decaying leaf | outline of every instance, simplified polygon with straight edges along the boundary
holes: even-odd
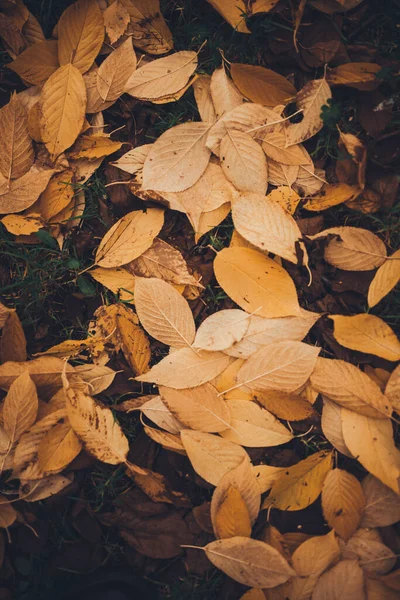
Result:
[[[313,80],[306,84],[298,93],[296,97],[297,108],[302,110],[302,120],[298,123],[290,125],[287,130],[287,146],[291,146],[307,140],[318,132],[322,128],[323,124],[321,117],[322,106],[327,104],[328,99],[332,97],[329,86],[325,78],[317,80]]]
[[[105,29],[111,44],[114,44],[125,32],[130,22],[130,15],[120,0],[116,0],[107,7],[103,14]]]
[[[38,408],[38,399],[35,385],[27,371],[24,371],[11,385],[4,401],[3,410],[3,424],[4,430],[12,443],[19,440],[24,432],[28,430],[34,423],[36,419]]]
[[[173,42],[172,35],[161,13],[159,0],[119,0],[129,14],[130,22],[128,26],[127,33],[132,34],[133,41],[135,46],[140,49],[151,54],[164,54],[173,49]]]

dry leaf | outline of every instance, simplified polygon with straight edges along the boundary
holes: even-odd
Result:
[[[342,418],[343,436],[346,444],[350,451],[369,472],[398,494],[400,493],[400,453],[394,444],[392,424],[390,419],[376,419],[342,408],[341,414]]]
[[[36,419],[38,408],[38,399],[35,385],[27,371],[24,371],[11,385],[3,404],[3,424],[4,430],[12,443],[19,440],[24,432],[32,426]]]
[[[61,373],[66,364],[63,360],[53,357],[41,357],[25,363],[15,362],[9,361],[0,366],[0,387],[5,390],[8,390],[17,377],[25,371],[28,371],[41,396],[45,398],[51,397],[58,389],[62,387],[61,377]],[[74,369],[68,365],[67,368],[67,373],[72,373]]]
[[[72,169],[65,169],[65,170],[54,175],[49,182],[46,188],[39,198],[39,205],[41,214],[45,220],[49,220],[54,217],[68,206],[73,198],[75,192],[73,184],[73,173]]]
[[[82,447],[81,443],[68,422],[57,424],[48,431],[42,439],[38,448],[38,461],[39,467],[43,472],[50,473],[56,473],[62,471],[79,453]]]
[[[385,485],[373,475],[369,474],[362,480],[362,488],[365,499],[365,505],[360,526],[365,528],[378,527],[385,527],[393,524],[400,520],[400,504],[398,494]]]
[[[78,0],[64,11],[58,22],[58,55],[61,67],[70,63],[83,74],[91,67],[103,43],[105,34],[104,29],[103,17],[97,3],[92,0]]]
[[[208,1],[234,29],[241,33],[251,33],[247,27],[245,18],[246,10],[246,5],[244,0],[237,0],[237,2],[233,3],[229,0],[208,0]]]
[[[348,185],[345,183],[339,183],[337,184],[326,184],[316,195],[312,197],[305,203],[304,208],[310,211],[321,211],[354,199],[362,192],[358,186]]]
[[[396,286],[400,279],[400,250],[397,250],[380,266],[371,282],[368,292],[368,303],[369,307],[374,307]]]
[[[293,437],[292,433],[283,425],[270,413],[256,404],[245,400],[228,400],[226,403],[230,412],[230,425],[227,430],[219,432],[223,438],[238,444],[248,447],[271,447],[289,442]]]
[[[293,86],[286,78],[271,70],[264,67],[237,63],[233,63],[230,68],[232,78],[235,84],[242,94],[253,102],[271,107],[283,104],[287,104],[296,93],[296,89]]]
[[[268,179],[270,184],[277,186],[283,186],[291,188],[294,185],[298,178],[300,166],[296,165],[288,165],[282,164],[271,159],[268,159]]]
[[[306,399],[294,393],[291,394],[278,391],[268,391],[266,392],[254,392],[254,397],[256,401],[269,411],[280,419],[291,421],[297,421],[307,419],[316,415],[315,411]]]
[[[138,146],[129,151],[122,156],[116,161],[111,164],[131,174],[136,175],[137,180],[139,175],[141,175],[145,161],[153,144],[143,144],[145,145]]]
[[[66,64],[54,72],[44,84],[40,98],[40,130],[41,138],[50,154],[55,158],[66,149],[71,146],[81,131],[84,120],[86,105],[86,90],[83,78],[79,70],[71,64]],[[78,0],[88,2],[90,0]]]
[[[115,0],[111,5],[107,7],[103,14],[105,29],[111,44],[114,44],[125,32],[130,22],[130,16],[127,10],[119,0]]]
[[[361,485],[355,477],[346,471],[338,468],[331,470],[325,479],[321,498],[324,517],[329,524],[343,540],[348,541],[356,531],[360,523],[362,517],[365,504],[365,499]]]
[[[248,312],[257,312],[257,315],[265,317],[280,317],[300,314],[300,308],[298,303],[296,289],[292,280],[286,271],[273,260],[254,250],[247,248],[234,247],[222,249],[217,255],[214,262],[214,272],[220,286],[240,307]]]
[[[218,396],[217,391],[210,383],[206,383],[200,386],[188,389],[179,390],[162,386],[159,386],[159,391],[162,401],[165,405],[178,421],[186,427],[199,431],[208,432],[221,432],[227,429],[230,425],[231,421],[231,417],[229,408],[224,401]]]
[[[104,102],[111,102],[117,100],[124,92],[125,86],[131,74],[135,71],[137,62],[136,55],[133,49],[132,42],[132,38],[129,38],[108,56],[98,69],[97,74],[97,89]]]
[[[226,350],[234,344],[242,339],[248,329],[250,318],[248,314],[243,311],[236,309],[229,309],[216,312],[208,317],[202,322],[197,331],[193,346],[205,350],[213,351]]]
[[[17,513],[11,504],[7,500],[7,496],[0,496],[0,528],[7,528],[11,526],[15,522],[17,518]]]
[[[356,560],[345,560],[340,562],[320,577],[317,582],[312,597],[313,600],[353,600],[357,597],[357,600],[365,600],[363,571]]]
[[[385,390],[385,394],[389,399],[392,402],[393,406],[397,413],[400,413],[400,364],[391,374],[386,386]]]
[[[58,55],[58,44],[57,40],[46,40],[31,46],[25,50],[12,62],[6,66],[17,73],[22,79],[33,85],[41,85],[59,68]]]
[[[383,68],[380,65],[372,63],[355,62],[351,62],[338,66],[328,72],[327,78],[329,85],[344,85],[355,88],[359,90],[366,91],[374,90],[379,85],[380,81],[375,75]]]
[[[123,143],[111,140],[107,135],[94,133],[96,134],[84,135],[80,136],[68,153],[68,158],[77,159],[96,160],[105,156],[107,156],[119,150]]]
[[[76,365],[74,368],[79,377],[88,384],[90,393],[96,395],[107,389],[111,384],[116,376],[116,372],[106,366],[91,364]]]
[[[28,132],[27,112],[20,99],[16,94],[13,94],[10,101],[0,111],[0,138],[1,142],[0,163],[0,171],[6,179],[18,179],[28,172],[34,161],[34,152],[31,138]]]
[[[345,408],[370,417],[385,419],[385,417],[390,416],[392,411],[389,401],[381,392],[377,384],[358,368],[351,364],[341,360],[333,360],[318,357],[315,368],[311,376],[311,383],[314,389],[341,406]]]
[[[292,216],[295,212],[297,207],[300,202],[301,198],[294,190],[289,187],[285,186],[281,186],[276,189],[270,192],[267,197],[269,201],[279,204],[283,208]]]
[[[230,486],[221,499],[214,518],[214,532],[216,537],[222,539],[236,537],[234,536],[250,537],[251,533],[251,526],[249,512],[245,503],[238,489],[232,486]]]
[[[133,302],[133,298],[135,282],[135,276],[122,267],[110,268],[104,268],[100,267],[91,270],[90,274],[93,278],[115,294],[119,295],[120,299],[125,302]]]
[[[155,423],[161,428],[164,429],[170,433],[175,434],[179,433],[181,429],[186,427],[178,421],[165,405],[160,396],[152,397],[141,405],[140,409],[146,417]]]
[[[120,343],[121,349],[130,367],[135,375],[140,375],[148,370],[151,356],[150,343],[142,329],[138,324],[136,315],[122,304],[119,307],[119,311],[116,316],[116,325],[118,333],[120,337]]]
[[[321,117],[321,112],[322,108],[332,96],[329,86],[324,78],[322,79],[312,80],[305,85],[298,93],[296,97],[297,108],[302,110],[302,120],[298,123],[290,125],[287,129],[287,147],[304,141],[315,135],[322,128],[323,124]]]
[[[6,363],[7,361],[24,362],[27,358],[26,348],[27,344],[22,325],[16,311],[10,310],[4,323],[0,342],[0,358],[2,363]]]
[[[354,350],[375,355],[390,361],[396,361],[400,360],[400,341],[392,329],[381,319],[375,315],[367,314],[361,314],[353,316],[331,315],[328,317],[334,321],[334,329],[333,334],[335,338],[341,345]]]
[[[120,219],[106,234],[101,241],[96,253],[95,261],[97,266],[109,268],[121,266],[130,262],[145,252],[152,244],[154,239],[161,229],[164,221],[164,212],[162,209],[150,208],[146,212],[138,211],[134,211],[129,213]]]
[[[386,586],[383,582],[379,580],[366,577],[365,580],[365,586],[367,593],[367,600],[398,600],[398,592]],[[381,579],[392,576],[390,575],[381,576]]]
[[[323,408],[321,418],[321,427],[324,435],[334,448],[349,458],[354,458],[347,447],[344,440],[342,428],[341,411],[341,407],[327,398],[323,398]]]
[[[32,215],[28,216],[20,215],[7,215],[0,220],[8,231],[14,235],[18,236],[23,235],[29,235],[38,231],[45,226],[45,222],[43,218],[39,215]]]
[[[4,214],[17,213],[28,208],[34,204],[47,185],[54,172],[54,169],[47,169],[39,170],[34,164],[27,173],[17,180],[12,180],[8,186],[0,187],[0,214]]]
[[[340,554],[340,549],[333,530],[327,534],[311,538],[300,544],[293,554],[292,559],[293,566],[298,576],[305,577],[313,576],[317,577],[330,566],[339,560]]]
[[[279,163],[294,166],[307,164],[309,160],[302,146],[296,144],[286,149],[286,135],[285,131],[278,128],[267,128],[267,131],[261,130],[255,134],[255,139],[262,144],[261,145],[267,157]]]
[[[197,353],[190,348],[181,348],[164,358],[157,364],[150,369],[147,373],[136,378],[139,381],[154,383],[177,389],[182,389],[190,387],[196,387],[210,381],[222,372],[226,368],[229,363],[229,357],[221,352],[210,352],[202,351]]]
[[[213,485],[217,486],[222,477],[229,471],[239,465],[247,456],[246,451],[240,446],[209,433],[187,430],[180,431],[181,439],[194,470],[199,475],[209,483]]]
[[[274,483],[269,494],[262,507],[267,509],[271,507],[291,511],[304,509],[315,501],[321,493],[324,481],[332,466],[332,454],[326,451],[322,451],[312,455],[296,464],[285,469]]]
[[[134,45],[141,50],[151,54],[164,54],[173,49],[173,42],[172,35],[161,13],[159,0],[119,0],[127,11],[130,18],[127,33],[132,35]]]
[[[174,435],[168,432],[162,431],[145,426],[144,427],[144,432],[155,442],[159,444],[164,448],[171,451],[181,454],[186,455],[185,450],[178,435]]]
[[[168,345],[178,348],[192,345],[195,337],[195,323],[188,303],[172,285],[160,279],[153,278],[135,277],[135,305],[141,324],[151,336]]]
[[[244,99],[227,74],[223,64],[220,68],[215,69],[211,77],[210,88],[210,92],[215,114],[218,119],[226,113],[237,107],[242,105]]]
[[[206,138],[210,125],[205,123],[188,122],[169,129],[161,135],[153,145],[146,159],[143,170],[143,189],[157,190],[167,192],[177,192],[185,190],[195,184],[207,167],[211,151],[206,147]]]
[[[40,480],[20,480],[20,485],[19,494],[26,502],[36,502],[50,497],[59,493],[61,490],[70,485],[73,479],[73,474],[67,476],[59,475],[58,474],[45,477]]]
[[[230,363],[220,376],[215,380],[215,384],[218,391],[223,394],[225,399],[253,400],[253,392],[248,386],[235,385],[237,382],[237,374],[244,363],[245,360],[239,359]],[[230,391],[226,393],[224,392],[229,389]]]
[[[257,142],[247,133],[232,129],[228,129],[226,135],[222,138],[220,146],[221,165],[222,169],[226,176],[238,190],[245,192],[252,192],[256,194],[265,194],[268,186],[268,175],[267,162],[264,153]]]
[[[248,586],[256,586],[260,588],[272,588],[286,581],[295,574],[293,570],[279,552],[271,546],[263,542],[245,537],[237,536],[236,537],[215,541],[208,544],[204,549],[209,560],[219,569],[236,581]]]
[[[376,530],[363,529],[359,529],[347,543],[342,550],[342,557],[345,559],[358,559],[360,565],[365,572],[377,575],[383,575],[392,569],[396,562],[396,555],[386,546],[382,543],[379,534]]]
[[[214,123],[216,120],[216,114],[211,94],[210,86],[211,84],[211,77],[207,75],[201,75],[194,81],[193,86],[194,94],[198,110],[202,121],[208,123]]]

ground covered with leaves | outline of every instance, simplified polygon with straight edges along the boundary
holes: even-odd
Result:
[[[399,154],[399,4],[369,0],[203,0],[81,0],[77,2],[0,0],[0,35],[3,65],[0,71],[0,321],[1,599],[98,598],[109,588],[132,597],[208,600],[394,600],[399,594],[400,453],[397,447],[400,406],[400,305]]]

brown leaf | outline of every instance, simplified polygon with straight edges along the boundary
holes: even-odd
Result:
[[[357,529],[360,523],[365,504],[365,499],[361,485],[355,477],[346,471],[341,469],[335,468],[327,476],[324,482],[322,493],[322,505],[324,516],[328,523],[343,540],[348,541]]]
[[[2,363],[6,363],[7,361],[22,362],[26,361],[27,357],[26,346],[27,344],[23,328],[16,311],[10,309],[3,327],[0,344],[0,358]]]
[[[33,85],[41,85],[59,68],[58,55],[58,44],[57,40],[45,40],[31,46],[25,50],[12,62],[6,66],[17,73],[22,79]]]
[[[271,70],[264,67],[237,63],[233,63],[230,67],[231,74],[233,81],[242,94],[253,102],[267,106],[271,108],[281,104],[287,104],[296,93],[296,89],[293,86],[286,78]]]
[[[0,366],[0,385],[1,389],[8,390],[13,382],[25,371],[28,371],[40,394],[45,398],[51,397],[56,391],[62,387],[61,374],[66,363],[60,359],[52,357],[42,357],[24,363],[9,361]],[[67,373],[72,373],[74,369],[69,364],[67,367]]]
[[[7,502],[7,498],[4,496],[0,496],[0,528],[8,528],[14,523],[17,518],[17,513],[13,507],[11,503]]]
[[[73,474],[67,476],[59,475],[49,475],[40,480],[21,480],[19,492],[21,498],[22,498],[27,502],[36,502],[50,497],[57,494],[71,483],[73,479]]]
[[[173,42],[172,35],[161,13],[159,0],[119,0],[127,11],[130,18],[127,33],[132,35],[133,42],[136,47],[145,52],[151,54],[165,54],[173,49]]]
[[[343,85],[365,91],[370,91],[375,89],[380,85],[380,81],[375,74],[381,70],[381,66],[373,63],[354,62],[350,62],[334,68],[327,73],[327,80],[330,85]]]
[[[136,315],[130,310],[123,305],[120,305],[119,314],[116,315],[116,324],[120,338],[120,343],[121,349],[127,361],[135,375],[139,375],[148,371],[151,354],[150,343],[143,330],[138,324]]]
[[[38,408],[38,399],[35,385],[27,371],[25,371],[12,383],[4,401],[3,414],[4,424],[3,422],[4,429],[12,444],[21,438],[22,434],[32,426],[36,419]]]
[[[287,130],[287,146],[291,146],[307,140],[318,132],[323,127],[323,122],[320,115],[322,106],[327,104],[327,100],[331,98],[331,92],[325,78],[317,80],[313,80],[306,84],[298,93],[296,97],[296,102],[298,109],[302,109],[302,119],[300,123],[290,125]]]
[[[9,103],[0,110],[0,138],[1,142],[0,163],[0,172],[8,179],[18,179],[28,172],[34,161],[34,153],[31,139],[28,132],[27,113],[19,97],[15,94],[13,94]]]
[[[101,65],[97,72],[97,89],[103,101],[111,102],[116,100],[123,94],[126,83],[133,72],[135,71],[137,63],[136,55],[133,49],[132,42],[132,38],[129,38],[109,55]]]
[[[130,16],[127,10],[121,1],[117,0],[107,7],[103,14],[105,29],[111,44],[114,44],[125,32],[130,22]]]
[[[50,179],[54,173],[54,169],[40,169],[34,164],[27,173],[18,179],[11,181],[9,186],[5,185],[0,187],[0,214],[4,214],[17,213],[28,208],[33,205],[47,186]]]
[[[360,526],[364,528],[379,527],[384,527],[397,522],[400,518],[400,504],[398,494],[385,485],[373,475],[369,474],[362,480],[362,488],[365,499],[365,505]]]

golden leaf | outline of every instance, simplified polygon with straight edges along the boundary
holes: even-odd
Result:
[[[214,528],[215,536],[222,539],[229,538],[236,536],[250,537],[251,533],[251,526],[249,513],[246,504],[237,488],[230,486],[221,500],[216,512],[214,522]]]
[[[281,104],[287,104],[296,94],[296,90],[290,82],[283,76],[271,70],[264,67],[237,63],[233,63],[230,68],[232,78],[235,84],[242,94],[253,102],[267,106],[272,108]]]
[[[72,429],[68,421],[63,423],[58,423],[45,434],[40,443],[38,449],[38,463],[39,467],[43,472],[50,473],[57,473],[64,469],[79,453],[82,447],[81,443]]]
[[[0,344],[0,358],[2,363],[6,363],[7,361],[24,362],[27,358],[26,346],[27,344],[22,325],[15,310],[10,310],[4,324]]]
[[[120,339],[121,349],[128,363],[135,375],[140,375],[148,370],[151,356],[150,343],[142,329],[137,323],[137,318],[135,314],[123,305],[120,305],[119,312],[116,316],[116,323]]]
[[[378,269],[370,285],[368,292],[368,304],[370,307],[374,307],[396,286],[400,279],[400,248],[390,256]]]
[[[327,80],[330,85],[343,85],[365,91],[373,90],[379,86],[380,80],[375,76],[382,68],[380,65],[372,63],[356,62],[350,62],[331,69],[327,75]]]
[[[71,202],[74,195],[73,178],[73,172],[71,169],[67,169],[59,173],[55,174],[49,182],[46,188],[39,198],[39,205],[41,214],[45,220],[49,220],[67,207]]]
[[[348,541],[356,531],[360,523],[362,517],[365,504],[365,499],[361,485],[355,477],[346,471],[335,467],[327,476],[324,482],[321,499],[324,517],[329,524],[343,540]]]
[[[27,372],[24,372],[12,383],[4,401],[3,411],[4,429],[9,438],[12,443],[19,440],[24,432],[32,426],[36,419],[38,408],[38,399],[35,385]]]
[[[321,112],[322,106],[327,104],[328,99],[332,97],[331,91],[327,83],[325,78],[321,79],[309,81],[297,94],[296,99],[297,108],[302,110],[302,120],[298,123],[290,125],[287,129],[287,147],[304,141],[315,135],[323,127],[323,122],[321,118]]]
[[[41,85],[59,68],[58,53],[58,40],[45,40],[31,46],[25,50],[12,62],[6,66],[17,73],[22,79],[33,85]]]
[[[97,89],[103,101],[115,101],[124,93],[125,85],[131,75],[136,69],[137,61],[136,55],[133,49],[132,42],[132,38],[129,38],[124,42],[106,58],[97,71]]]
[[[119,295],[120,299],[125,302],[133,303],[133,299],[135,282],[135,277],[123,267],[107,268],[98,267],[90,271],[90,274],[93,278],[115,294]]]
[[[228,129],[226,135],[222,138],[220,146],[221,166],[225,175],[239,191],[265,194],[268,186],[268,171],[266,158],[264,153],[258,143],[247,133],[233,129]]]
[[[0,171],[6,179],[18,179],[28,172],[34,161],[34,152],[31,138],[28,131],[27,112],[19,97],[14,93],[9,102],[0,111],[0,138],[1,142],[0,155]]]
[[[8,187],[6,184],[4,187],[0,185],[0,214],[11,214],[20,212],[32,206],[46,187],[55,170],[51,169],[38,169],[34,164],[27,173],[18,179],[11,181]]]
[[[336,184],[327,184],[316,195],[312,197],[305,203],[304,208],[310,211],[321,211],[354,199],[361,193],[361,189],[357,186],[352,185],[348,185],[345,183],[340,183]]]
[[[245,17],[243,16],[246,12],[246,5],[244,0],[237,0],[237,2],[233,3],[229,0],[207,0],[236,31],[243,33],[251,33],[247,27]]]

